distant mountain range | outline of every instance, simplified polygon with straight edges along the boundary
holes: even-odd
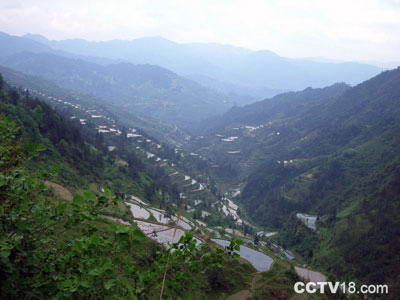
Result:
[[[268,50],[256,51],[232,46],[209,43],[193,43],[185,44],[173,42],[160,37],[153,37],[130,40],[116,40],[100,42],[94,42],[81,39],[73,39],[57,41],[51,41],[40,35],[29,34],[24,37],[37,41],[54,49],[87,56],[104,57],[112,59],[121,59],[138,64],[148,63],[158,65],[169,69],[181,75],[195,74],[205,76],[221,82],[247,87],[258,88],[264,88],[280,90],[299,90],[308,87],[323,87],[339,81],[351,84],[356,84],[379,73],[382,69],[371,65],[351,62],[324,62],[307,59],[293,59],[282,57]]]
[[[267,97],[272,97],[278,94],[285,92],[285,90],[271,89],[266,87],[262,88],[248,87],[236,84],[232,84],[217,80],[204,75],[196,74],[189,74],[184,77],[192,80],[197,82],[202,85],[210,88],[222,94],[226,95],[232,99],[236,105],[243,105],[252,103],[258,101]]]
[[[86,103],[98,106],[102,114],[113,114],[124,121],[131,118],[130,126],[159,119],[173,125],[161,132],[163,122],[145,125],[160,133],[179,132],[178,126],[187,128],[197,122],[197,135],[179,134],[179,143],[184,143],[189,157],[202,157],[207,164],[201,165],[221,192],[241,190],[236,199],[240,201],[242,213],[267,230],[279,232],[273,239],[302,257],[304,261],[343,281],[359,280],[363,283],[388,283],[391,289],[398,287],[399,278],[400,226],[400,153],[400,68],[378,74],[381,68],[365,64],[322,61],[318,59],[287,59],[269,51],[256,51],[224,45],[195,43],[179,44],[157,37],[127,41],[91,42],[83,40],[51,41],[37,34],[18,37],[0,33],[0,71],[10,83],[33,89],[47,89],[46,95],[51,95],[61,86],[66,99],[71,95],[90,95]],[[316,216],[316,228],[307,228],[295,215],[299,213]],[[233,104],[243,105],[266,95],[270,98],[240,107]],[[171,155],[178,153],[171,148]],[[280,92],[298,89],[302,91]]]
[[[79,93],[94,96],[114,105],[119,106],[121,110],[128,110],[183,126],[225,111],[233,105],[233,101],[228,97],[218,93],[213,90],[158,66],[146,64],[137,65],[119,60],[71,54],[62,50],[55,50],[46,45],[29,39],[0,34],[0,65],[31,75],[40,76],[58,85]]]
[[[130,111],[139,113],[185,127],[228,110],[232,106],[246,104],[290,90],[302,89],[309,86],[318,87],[332,84],[339,81],[353,85],[378,73],[380,68],[364,64],[315,62],[308,59],[290,59],[284,58],[270,51],[255,51],[227,45],[194,43],[188,44],[180,44],[158,37],[137,39],[129,41],[117,40],[106,42],[92,42],[77,39],[73,40],[51,41],[42,36],[29,34],[24,37],[19,37],[0,33],[0,63],[4,66],[31,75],[40,76],[59,85],[76,92],[91,95]]]

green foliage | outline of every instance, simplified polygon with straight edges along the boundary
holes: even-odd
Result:
[[[181,298],[191,297],[202,290],[206,292],[226,292],[233,288],[232,286],[225,286],[222,284],[218,285],[220,279],[215,280],[215,273],[222,272],[226,269],[225,264],[238,257],[238,254],[234,251],[239,249],[240,241],[232,240],[230,245],[225,250],[218,248],[211,248],[206,244],[199,244],[196,240],[191,232],[187,232],[177,243],[172,244],[170,248],[162,253],[154,264],[154,268],[149,271],[153,273],[153,284],[158,292],[160,289],[162,295],[167,298],[172,298],[176,295],[180,295]]]
[[[390,282],[393,292],[399,280],[398,271],[400,265],[395,252],[400,252],[399,183],[400,154],[399,149],[400,112],[399,108],[400,90],[400,68],[381,74],[352,88],[343,84],[338,84],[322,89],[308,89],[298,92],[287,93],[240,108],[233,109],[227,114],[204,125],[208,135],[192,144],[193,149],[207,149],[204,154],[211,158],[219,165],[234,164],[239,172],[237,176],[228,171],[221,175],[215,172],[222,182],[228,177],[232,186],[244,185],[241,195],[243,206],[253,220],[269,229],[279,231],[279,242],[286,247],[290,247],[303,256],[306,260],[338,278],[351,280],[358,279],[365,283]],[[306,213],[318,216],[317,232],[308,229],[295,217],[295,213]],[[226,137],[238,136],[234,142],[224,144],[216,134]],[[231,150],[241,150],[240,155],[228,155]],[[245,129],[248,125],[254,126],[255,130]]]
[[[314,232],[305,226],[295,215],[291,215],[282,227],[278,236],[278,243],[286,249],[290,249],[301,255],[301,256],[307,260],[310,260],[313,256],[313,252],[317,248],[320,241],[320,238],[317,233]]]
[[[108,188],[101,194],[86,191],[76,195],[71,202],[54,198],[52,193],[43,185],[43,172],[34,173],[25,166],[48,149],[25,138],[26,128],[17,125],[15,121],[0,115],[0,156],[0,299],[22,299],[43,298],[66,299],[150,299],[162,297],[170,298],[212,295],[229,291],[243,284],[243,274],[235,273],[235,278],[229,281],[229,274],[238,270],[240,266],[236,264],[232,267],[232,261],[236,256],[233,251],[237,250],[238,244],[234,240],[227,251],[197,244],[192,233],[188,233],[168,249],[160,247],[146,237],[134,224],[124,225],[107,220],[104,215],[117,210],[117,205],[122,202]],[[8,109],[15,109],[14,104],[1,104]],[[215,274],[225,274],[222,278]],[[62,158],[69,157],[65,153]]]
[[[293,266],[286,262],[282,261],[276,261],[272,266],[271,270],[267,272],[263,272],[256,276],[255,279],[253,297],[255,299],[288,299],[293,296],[296,295],[293,289],[294,284],[298,281],[300,281],[300,279],[295,272]]]
[[[15,165],[11,168],[9,164],[3,164],[0,171],[1,227],[0,241],[1,253],[1,297],[23,298],[55,296],[56,298],[83,297],[90,295],[105,295],[110,294],[129,295],[131,288],[128,284],[120,280],[113,281],[122,271],[126,276],[134,273],[128,267],[134,263],[130,257],[123,255],[146,237],[135,226],[130,227],[114,224],[110,228],[115,235],[107,235],[94,225],[100,213],[107,206],[117,202],[107,190],[103,196],[97,197],[88,191],[81,196],[76,196],[72,203],[53,201],[39,178],[28,174],[22,167]],[[2,149],[7,148],[14,144],[13,151],[17,152],[18,142],[14,140],[16,132],[11,130],[14,124],[3,120],[0,127],[0,133],[10,133],[1,141]],[[33,154],[39,147],[30,146],[28,150]],[[112,266],[117,263],[122,269],[118,270]]]

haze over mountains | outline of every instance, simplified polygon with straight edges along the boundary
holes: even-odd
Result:
[[[306,60],[286,59],[268,51],[255,51],[226,45],[194,43],[190,44],[180,44],[157,37],[125,41],[93,42],[78,40],[51,41],[42,36],[29,34],[24,37],[18,37],[0,33],[0,61],[2,65],[30,75],[40,76],[73,91],[93,96],[130,111],[143,114],[189,128],[194,123],[226,111],[232,106],[246,104],[275,95],[284,91],[312,86],[322,86],[340,81],[354,84],[375,74],[380,70],[376,67],[354,63],[320,63]]]
[[[23,37],[12,36],[2,33],[1,37],[0,53],[3,65],[34,75],[42,76],[50,80],[65,80],[67,75],[59,77],[48,71],[40,70],[44,58],[38,63],[39,56],[34,56],[27,62],[27,55],[10,58],[8,56],[25,51],[35,53],[45,53],[54,55],[46,58],[54,61],[58,55],[64,57],[64,65],[80,65],[81,70],[86,69],[85,76],[92,76],[92,78],[79,79],[81,83],[77,84],[77,78],[66,80],[70,88],[100,97],[105,97],[120,104],[128,99],[134,101],[141,97],[147,102],[146,107],[136,106],[137,112],[149,112],[150,107],[154,116],[170,121],[185,122],[199,120],[227,110],[230,106],[246,104],[272,96],[288,90],[296,90],[308,87],[322,87],[339,81],[351,84],[356,84],[378,73],[381,69],[367,64],[318,61],[307,59],[290,59],[282,57],[270,51],[257,51],[226,45],[200,43],[180,44],[159,37],[143,38],[129,41],[119,40],[104,42],[92,42],[80,39],[52,41],[40,35],[28,34]],[[173,71],[168,74],[176,79],[168,82],[173,83],[166,92],[166,86],[151,88],[157,81],[142,81],[139,85],[133,82],[121,89],[118,85],[120,73],[113,82],[102,82],[95,73],[101,68],[96,64],[109,69],[105,72],[109,77],[112,68],[114,72],[118,67],[107,67],[113,64],[120,64],[119,68],[124,68],[125,75],[132,70],[127,70],[128,63],[157,65]],[[159,72],[158,76],[166,75],[166,69],[152,67],[152,76]],[[215,104],[215,110],[210,111],[201,104],[211,101]],[[37,66],[32,65],[34,60],[38,62]],[[65,58],[75,60],[68,63]],[[189,105],[182,106],[182,101]],[[110,85],[116,85],[109,90]],[[198,86],[195,82],[206,88]],[[108,93],[102,94],[107,89]],[[97,84],[100,88],[94,88]]]
[[[226,45],[207,43],[190,43],[186,44],[178,43],[159,37],[153,37],[128,40],[116,40],[101,42],[94,42],[81,39],[75,39],[56,41],[49,40],[42,36],[29,34],[24,36],[47,45],[54,49],[66,51],[79,55],[94,56],[116,59],[123,59],[135,63],[146,63],[158,65],[169,69],[181,75],[203,75],[216,80],[247,87],[258,88],[265,88],[281,90],[297,90],[309,87],[321,87],[332,84],[338,81],[343,81],[353,85],[379,73],[381,69],[371,65],[349,62],[335,63],[311,61],[306,59],[293,59],[282,57],[268,50],[257,51]]]
[[[317,1],[241,0],[164,1],[132,0],[109,1],[0,0],[0,299],[99,299],[322,300],[400,300],[400,0]]]
[[[42,36],[30,34],[20,37],[0,33],[0,72],[7,83],[0,82],[0,106],[2,113],[16,120],[23,128],[26,138],[49,144],[54,154],[32,163],[46,170],[48,160],[61,163],[65,172],[52,178],[66,185],[110,186],[118,193],[132,193],[165,210],[166,214],[183,209],[186,217],[204,222],[202,234],[226,239],[236,235],[253,247],[257,247],[256,238],[261,238],[265,252],[273,253],[276,269],[285,264],[286,272],[264,273],[276,280],[276,287],[267,280],[266,295],[293,295],[292,282],[299,279],[293,272],[293,266],[306,263],[338,280],[357,280],[366,283],[388,283],[394,294],[398,294],[400,238],[400,156],[399,152],[400,108],[400,68],[380,73],[381,69],[368,64],[336,62],[319,58],[291,59],[282,57],[268,50],[256,51],[225,45],[199,43],[183,44],[156,37],[124,41],[93,42],[79,39],[52,41]],[[273,233],[270,237],[245,235],[257,231]],[[30,96],[30,93],[51,104],[58,112]],[[308,226],[298,215],[315,220],[313,226]],[[289,262],[286,250],[293,250],[295,261]],[[7,84],[24,88],[18,94]],[[225,289],[231,293],[235,286]]]
[[[370,65],[354,63],[333,63],[283,58],[270,51],[252,51],[247,49],[225,45],[200,43],[180,44],[158,37],[137,39],[129,41],[119,40],[104,42],[93,42],[77,39],[73,40],[51,41],[40,35],[28,34],[23,37],[12,36],[2,32],[0,47],[1,64],[27,74],[40,76],[75,91],[94,96],[137,112],[146,114],[170,122],[182,125],[201,120],[225,111],[234,105],[242,105],[273,96],[285,91],[329,85],[339,81],[354,84],[366,79],[378,73],[380,69]],[[208,104],[213,104],[212,110]]]
[[[230,106],[227,99],[213,91],[187,79],[183,78],[168,70],[154,65],[135,65],[128,63],[121,63],[104,66],[80,60],[72,59],[51,54],[22,52],[5,58],[0,61],[3,65],[28,74],[41,76],[58,84],[75,91],[98,97],[126,109],[143,113],[175,123],[181,123],[190,120],[195,121],[205,117],[225,110]]]
[[[174,123],[182,125],[188,122],[194,122],[225,111],[234,104],[229,98],[186,78],[179,76],[173,72],[158,66],[145,64],[135,65],[131,63],[113,60],[111,64],[109,59],[76,55],[58,50],[54,50],[47,46],[31,40],[2,34],[0,42],[0,61],[2,65],[27,74],[39,76],[77,92],[100,98],[107,102],[125,109],[155,117]]]

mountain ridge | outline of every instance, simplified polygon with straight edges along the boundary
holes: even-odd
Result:
[[[211,115],[229,108],[229,99],[188,79],[180,77],[171,71],[161,67],[152,65],[135,65],[124,62],[104,66],[78,59],[59,56],[51,53],[38,53],[20,52],[0,59],[2,65],[28,74],[41,76],[60,85],[81,93],[95,96],[118,105],[124,105],[133,111],[137,111],[172,122],[182,124]],[[210,104],[214,104],[211,110]]]
[[[399,274],[394,272],[400,266],[395,253],[400,250],[400,217],[396,214],[399,210],[400,156],[398,151],[400,122],[400,67],[380,74],[353,87],[341,83],[322,89],[306,89],[300,92],[291,92],[242,107],[236,107],[217,119],[207,132],[201,132],[203,138],[193,138],[189,147],[197,148],[199,153],[211,159],[221,170],[216,176],[221,184],[229,184],[228,188],[241,188],[240,201],[253,220],[269,229],[280,231],[276,239],[279,243],[301,255],[307,261],[340,278],[371,283],[388,282],[394,294],[399,292],[396,286]],[[298,219],[297,214],[306,214],[316,218],[316,232],[308,228]]]
[[[296,59],[284,58],[268,50],[253,51],[228,45],[215,45],[215,43],[177,43],[165,39],[149,40],[145,38],[140,39],[112,41],[93,42],[80,40],[80,44],[75,46],[73,40],[49,41],[45,43],[57,49],[69,51],[77,54],[124,59],[134,63],[149,63],[163,66],[181,75],[196,73],[229,83],[245,85],[257,88],[266,88],[292,90],[303,89],[308,86],[320,87],[332,84],[337,81],[344,81],[350,84],[356,84],[379,73],[380,69],[366,64],[354,63],[335,63],[310,61],[306,59]]]

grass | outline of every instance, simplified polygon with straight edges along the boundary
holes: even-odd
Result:
[[[317,294],[302,294],[300,295],[295,293],[293,287],[296,282],[301,280],[296,273],[292,264],[284,260],[279,259],[274,262],[270,271],[259,273],[259,276],[254,285],[253,294],[253,299],[294,299],[298,300],[303,299],[328,299],[325,295]]]

